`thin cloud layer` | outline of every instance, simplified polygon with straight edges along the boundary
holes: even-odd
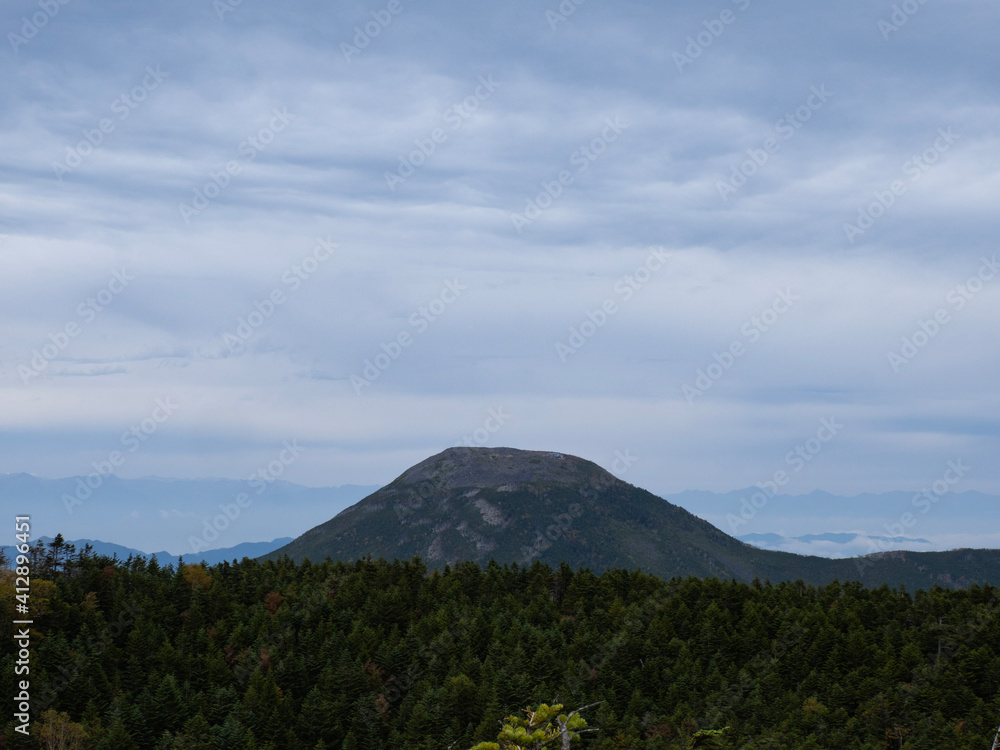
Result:
[[[956,490],[1000,493],[997,323],[1000,295],[995,199],[1000,183],[994,6],[984,0],[929,0],[901,19],[892,3],[809,6],[788,2],[506,4],[499,7],[403,0],[337,7],[310,2],[284,7],[246,2],[124,4],[71,0],[53,14],[30,2],[11,3],[0,14],[3,46],[1,214],[0,470],[52,477],[87,474],[113,451],[126,450],[119,475],[246,477],[291,438],[310,447],[285,478],[310,485],[384,484],[408,465],[452,444],[501,444],[575,452],[610,468],[632,454],[624,479],[661,493],[739,489],[789,471],[786,493],[921,490],[959,459],[971,467]],[[178,405],[131,453],[122,436],[152,416],[159,398]],[[824,419],[844,425],[827,441],[816,437]],[[798,471],[785,458],[800,446],[810,457]]]

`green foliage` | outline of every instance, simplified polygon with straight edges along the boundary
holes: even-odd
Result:
[[[328,750],[511,750],[518,747],[560,748],[564,737],[582,750],[825,749],[984,750],[990,747],[1000,710],[1000,591],[992,587],[908,592],[849,584],[744,584],[712,578],[664,579],[619,569],[600,574],[561,568],[463,564],[430,573],[420,561],[295,564],[286,561],[225,563],[190,574],[140,561],[60,553],[37,582],[48,612],[33,624],[32,692],[39,705],[38,735],[19,746],[11,717],[6,718],[0,745],[34,749],[58,734],[91,750],[206,748]],[[12,641],[13,592],[0,589],[0,637]],[[581,713],[564,709],[597,704],[583,714],[601,733],[590,733]]]
[[[558,704],[550,706],[542,704],[532,711],[530,707],[524,710],[525,718],[515,715],[507,716],[498,735],[499,743],[483,742],[476,745],[470,750],[540,750],[558,741],[563,748],[569,748],[573,740],[577,739],[583,731],[597,731],[588,728],[587,721],[578,713],[583,709],[578,709],[568,714],[560,713],[564,705]]]
[[[710,729],[702,729],[695,733],[689,744],[689,748],[720,748],[725,747],[723,744],[723,738],[729,728],[726,728],[714,730]]]

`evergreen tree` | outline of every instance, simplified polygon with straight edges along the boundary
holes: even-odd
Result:
[[[572,742],[584,733],[599,731],[594,728],[589,728],[585,719],[579,713],[592,706],[584,706],[567,714],[559,712],[564,708],[561,704],[551,705],[542,704],[536,709],[524,709],[525,718],[514,715],[508,716],[504,721],[498,736],[499,743],[493,742],[482,742],[474,746],[471,750],[539,750],[559,743],[561,750],[569,750]]]

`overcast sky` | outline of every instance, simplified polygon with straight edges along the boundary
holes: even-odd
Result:
[[[409,0],[337,3],[212,0],[184,2],[11,1],[1,10],[0,209],[0,471],[55,477],[88,474],[111,463],[119,476],[247,477],[296,440],[304,449],[282,467],[283,479],[310,485],[383,484],[428,455],[459,443],[562,451],[584,457],[658,493],[744,488],[785,472],[782,493],[918,491],[947,476],[950,461],[969,467],[949,490],[1000,493],[1000,347],[998,8],[993,0],[807,3],[793,1],[475,3]]]

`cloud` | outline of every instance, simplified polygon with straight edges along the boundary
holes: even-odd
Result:
[[[159,396],[173,396],[184,407],[122,467],[123,474],[246,476],[271,445],[296,436],[317,446],[295,468],[309,484],[377,483],[481,427],[488,409],[503,406],[514,415],[501,431],[506,444],[563,450],[607,463],[625,447],[641,456],[629,479],[661,492],[742,487],[769,477],[824,416],[844,421],[845,432],[796,477],[796,492],[917,490],[952,458],[972,464],[965,488],[1000,493],[995,347],[989,347],[1000,311],[1000,279],[987,281],[960,307],[948,297],[995,254],[995,198],[998,182],[996,51],[984,2],[928,3],[891,34],[879,25],[893,10],[853,1],[819,7],[783,2],[585,4],[554,26],[542,6],[517,2],[487,9],[452,2],[410,3],[349,59],[343,53],[383,5],[332,7],[313,2],[280,9],[243,2],[219,18],[211,3],[96,4],[73,0],[27,43],[0,51],[8,68],[0,124],[7,148],[0,187],[3,213],[0,362],[0,470],[72,476],[105,457]],[[285,280],[321,237],[340,247],[295,288]],[[91,320],[79,310],[123,268],[136,278]],[[671,259],[627,298],[618,286],[656,247]],[[895,371],[890,360],[943,308],[949,321]],[[690,403],[683,392],[735,344],[746,350]],[[468,289],[432,319],[421,314],[454,279]],[[33,5],[21,2],[2,11],[0,28],[18,34]],[[784,289],[800,298],[772,323],[756,323]],[[388,364],[359,396],[351,384],[380,355]],[[589,320],[595,330],[562,362],[557,349]],[[260,317],[237,349],[225,336]],[[260,310],[276,289],[286,298],[266,317]],[[694,43],[701,52],[679,71],[676,59]],[[413,339],[394,358],[387,354],[402,332]],[[598,326],[592,320],[609,299],[617,309]],[[81,329],[63,348],[56,344],[70,323]],[[389,185],[404,164],[413,169],[401,184]],[[896,180],[906,189],[881,202]]]

